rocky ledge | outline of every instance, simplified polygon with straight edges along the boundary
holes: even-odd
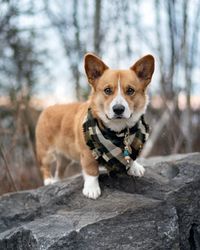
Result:
[[[82,249],[86,250],[103,249],[119,250],[123,249],[146,250],[156,249],[160,250],[191,249],[200,249],[200,153],[151,158],[146,160],[141,160],[146,169],[145,176],[141,178],[126,177],[110,177],[105,174],[101,174],[100,183],[102,190],[102,196],[97,200],[91,200],[84,197],[81,192],[83,183],[81,175],[56,184],[33,190],[4,195],[0,199],[0,249],[19,250],[47,250],[64,249],[77,250]]]

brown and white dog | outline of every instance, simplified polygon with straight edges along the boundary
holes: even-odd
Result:
[[[62,154],[68,158],[80,161],[82,168],[84,179],[84,183],[83,194],[87,197],[94,199],[98,198],[101,192],[98,180],[99,172],[98,162],[94,158],[89,148],[86,144],[83,132],[83,122],[87,114],[88,108],[90,107],[94,117],[102,122],[105,127],[109,128],[113,131],[118,132],[128,127],[133,127],[145,111],[148,103],[148,97],[146,91],[147,87],[151,80],[154,69],[154,58],[150,54],[143,57],[127,70],[115,70],[111,69],[99,58],[93,54],[89,53],[85,55],[85,70],[87,75],[88,81],[92,88],[90,97],[87,102],[79,103],[80,102],[63,105],[55,105],[50,107],[43,111],[38,121],[36,129],[36,147],[37,155],[45,185],[53,183],[61,178],[60,173],[60,166],[58,162],[54,178],[52,177],[50,165],[55,160],[57,155]],[[135,176],[143,176],[145,171],[144,167],[135,161],[131,161],[131,166],[128,173]]]

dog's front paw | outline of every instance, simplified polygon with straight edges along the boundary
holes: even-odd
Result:
[[[88,185],[84,186],[83,193],[86,197],[93,199],[97,199],[101,194],[101,191],[99,186],[94,187],[86,186]]]
[[[101,190],[99,185],[98,178],[99,177],[95,176],[84,175],[85,182],[84,183],[83,194],[87,197],[93,199],[97,199],[101,194]]]
[[[141,165],[135,161],[134,161],[131,166],[129,170],[128,169],[128,174],[132,176],[142,177],[143,176],[145,172],[145,168]]]

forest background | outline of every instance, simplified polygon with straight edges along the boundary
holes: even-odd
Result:
[[[36,187],[42,185],[35,155],[35,126],[40,112],[46,107],[52,104],[86,99],[89,93],[89,88],[83,68],[83,57],[86,52],[94,52],[102,58],[111,68],[128,68],[135,61],[145,54],[153,54],[156,60],[156,68],[154,76],[149,88],[150,102],[147,112],[147,119],[151,128],[150,138],[142,153],[142,157],[147,157],[155,155],[164,155],[200,151],[200,48],[199,44],[200,32],[200,0],[134,0],[114,0],[110,1],[102,0],[58,0],[54,1],[46,0],[41,1],[25,0],[0,0],[0,194],[7,192]],[[66,176],[70,176],[80,169],[75,165],[74,170],[66,169]]]

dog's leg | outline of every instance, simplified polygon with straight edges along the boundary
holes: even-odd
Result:
[[[62,165],[64,165],[62,160],[62,156],[58,154],[56,156],[56,168],[54,177],[52,181],[52,183],[55,183],[59,181],[63,178],[65,170],[65,167]]]
[[[94,176],[88,175],[83,169],[84,183],[83,194],[87,197],[92,199],[96,199],[101,195],[101,191],[98,180],[98,176]]]
[[[52,182],[53,178],[51,174],[50,168],[51,167],[47,164],[44,165],[44,163],[41,167],[41,171],[43,179],[43,181],[44,185],[48,185],[52,184]]]
[[[90,152],[87,152],[87,151],[81,155],[81,163],[83,170],[84,183],[83,194],[87,197],[93,199],[97,199],[101,194],[101,190],[99,184],[98,178],[99,174],[98,164],[94,159]]]
[[[136,162],[138,161],[133,161],[131,164],[131,166],[129,170],[128,169],[128,174],[132,176],[142,177],[144,175],[145,171],[145,168],[140,164]]]
[[[47,150],[47,152],[42,155],[42,157],[40,154],[39,161],[40,165],[40,169],[42,174],[44,185],[48,185],[53,183],[55,182],[51,172],[51,164],[55,159],[54,154],[52,152],[48,152]]]

